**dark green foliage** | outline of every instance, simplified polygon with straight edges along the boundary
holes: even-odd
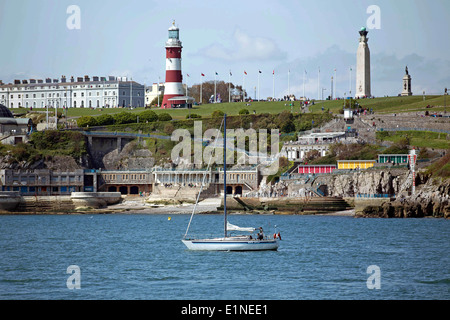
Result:
[[[171,121],[172,119],[172,115],[171,117],[169,113],[160,113],[158,116],[158,120],[161,121]]]

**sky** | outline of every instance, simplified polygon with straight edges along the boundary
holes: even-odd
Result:
[[[442,94],[445,87],[450,87],[450,42],[448,36],[450,29],[450,0],[415,1],[411,0],[306,0],[182,0],[153,1],[149,0],[57,0],[0,0],[0,78],[5,83],[18,79],[37,79],[85,76],[126,76],[147,85],[165,80],[165,42],[168,37],[168,29],[174,20],[180,31],[180,39],[183,45],[182,60],[183,77],[189,86],[214,79],[228,81],[244,86],[251,97],[266,99],[274,94],[278,98],[290,93],[315,98],[330,94],[332,75],[334,79],[335,96],[349,95],[350,87],[354,95],[356,84],[356,55],[361,27],[367,27],[371,57],[371,89],[374,96],[396,95],[402,91],[402,79],[407,64],[412,80],[413,94]],[[79,8],[79,13],[67,9],[74,4]],[[374,4],[378,10],[367,10]]]

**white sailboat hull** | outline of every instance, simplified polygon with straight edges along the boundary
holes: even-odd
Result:
[[[251,240],[240,237],[238,238],[229,237],[225,238],[201,239],[183,239],[182,241],[186,246],[189,250],[210,251],[258,251],[273,250],[277,250],[279,246],[279,240],[277,239]]]

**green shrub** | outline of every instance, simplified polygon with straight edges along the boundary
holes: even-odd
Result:
[[[139,117],[139,121],[142,122],[154,122],[158,120],[158,116],[154,111],[150,110],[146,110],[138,114]]]
[[[190,119],[188,118],[195,119],[199,119],[203,118],[199,115],[194,113],[195,114],[188,115],[190,114],[186,115],[186,119]]]
[[[224,116],[224,112],[220,110],[215,110],[212,114],[212,118],[223,118]]]
[[[162,113],[158,115],[158,120],[161,121],[171,121],[172,119],[172,115],[171,117],[169,113]]]
[[[83,116],[77,119],[77,123],[78,127],[82,127],[82,128],[90,126],[89,127],[97,126],[98,124],[97,120],[95,117],[91,116]]]
[[[120,124],[135,123],[137,120],[137,115],[133,113],[124,111],[114,115],[115,122],[116,124]],[[153,112],[149,110],[141,113],[141,114],[145,112]]]
[[[96,118],[97,122],[97,125],[102,126],[106,125],[110,125],[114,124],[114,118],[112,115],[108,114],[102,114]]]

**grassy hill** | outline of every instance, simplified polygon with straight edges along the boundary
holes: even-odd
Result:
[[[245,109],[249,110],[250,114],[254,113],[259,114],[263,113],[278,114],[285,110],[295,113],[300,112],[300,101],[295,101],[292,106],[290,101],[278,101],[274,102],[264,101],[259,102],[250,102],[249,106],[242,102],[213,104],[206,104],[199,106],[195,106],[191,109],[165,109],[151,108],[157,113],[167,112],[175,119],[185,119],[188,114],[197,114],[203,117],[210,117],[215,110],[220,110],[230,115],[237,115],[241,109]],[[444,96],[425,96],[425,101],[422,96],[409,96],[405,97],[383,97],[371,99],[360,99],[356,101],[364,108],[372,109],[377,113],[393,113],[427,111],[431,112],[444,111]],[[339,113],[343,106],[344,100],[327,100],[323,101],[315,101],[315,104],[310,106],[309,110],[314,113],[322,112],[322,108],[326,111],[328,110],[333,113]],[[72,108],[67,111],[67,117],[78,117],[88,115],[99,115],[107,113],[117,113],[125,110],[121,108],[104,109]],[[128,112],[139,113],[145,110],[144,108],[136,108]],[[446,109],[450,112],[450,97],[446,96],[446,104],[449,105]],[[33,111],[43,112],[46,109],[33,109]],[[428,105],[434,106],[431,108],[426,108]],[[63,110],[59,108],[59,113]],[[53,113],[54,109],[49,111]]]

